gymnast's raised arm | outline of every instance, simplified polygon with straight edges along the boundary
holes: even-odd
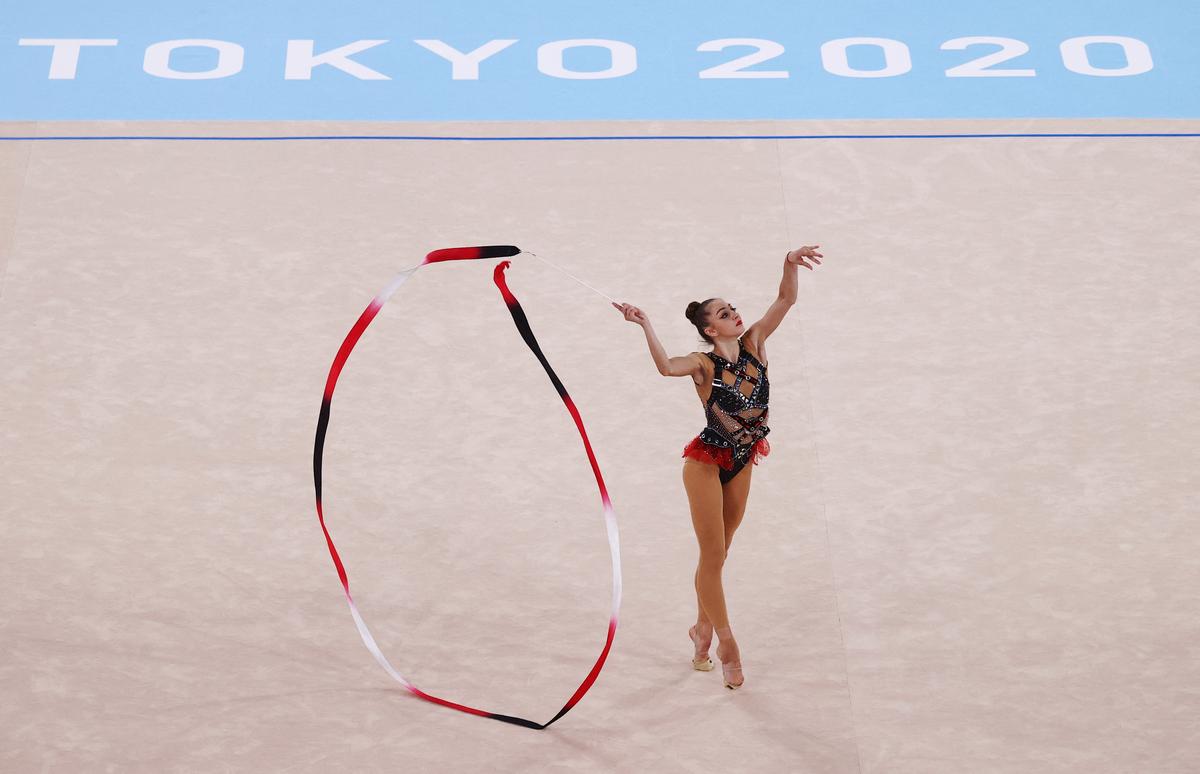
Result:
[[[616,304],[614,301],[613,306],[623,313],[625,319],[641,326],[645,333],[652,358],[659,373],[665,376],[690,376],[699,372],[701,365],[694,355],[678,357],[669,357],[653,329],[648,318],[642,310],[629,304]]]

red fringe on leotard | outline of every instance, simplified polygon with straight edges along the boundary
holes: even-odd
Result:
[[[718,465],[725,470],[733,470],[733,464],[732,449],[719,447],[703,442],[698,435],[685,448],[681,457],[689,457],[705,462]],[[770,453],[770,445],[766,438],[759,439],[751,453],[750,458],[755,465]]]

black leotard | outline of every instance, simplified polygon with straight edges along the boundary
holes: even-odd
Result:
[[[735,468],[734,474],[744,466],[749,459],[756,443],[771,431],[767,424],[768,416],[769,384],[766,366],[747,350],[742,339],[739,339],[739,354],[736,362],[731,362],[714,353],[704,353],[714,364],[711,394],[704,405],[707,425],[698,437],[704,442],[718,447],[731,449]],[[723,371],[729,371],[734,379],[732,384],[724,382]],[[748,395],[742,386],[747,383],[753,385]]]

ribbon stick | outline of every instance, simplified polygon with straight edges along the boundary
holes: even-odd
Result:
[[[512,263],[506,260],[496,265],[493,278],[522,337],[544,369],[576,424],[597,482],[603,507],[612,561],[612,609],[605,644],[591,669],[577,689],[557,713],[545,723],[483,710],[446,700],[420,690],[394,668],[383,654],[358,610],[350,592],[347,573],[326,525],[322,505],[322,458],[333,393],[338,378],[354,346],[387,300],[422,266],[441,262],[515,256],[523,252],[513,246],[498,245],[442,249],[430,252],[420,264],[400,272],[366,308],[345,338],[335,357],[327,378],[317,426],[313,462],[314,482],[318,518],[358,631],[366,647],[386,672],[413,694],[425,700],[465,712],[534,729],[544,729],[567,713],[589,690],[603,666],[614,640],[621,598],[621,582],[619,542],[615,513],[582,420],[570,396],[541,351],[521,306],[508,287],[504,272]]]
[[[524,254],[532,256],[557,269],[581,284],[614,303],[618,303],[614,299],[610,297],[556,265],[539,256],[534,253],[526,251],[521,251],[520,254]]]

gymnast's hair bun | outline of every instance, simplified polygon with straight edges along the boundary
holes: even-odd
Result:
[[[693,301],[688,304],[685,314],[688,320],[696,327],[697,331],[701,338],[701,343],[715,344],[715,343],[704,331],[706,324],[704,318],[703,310],[705,306],[716,299],[710,298],[702,302]]]

